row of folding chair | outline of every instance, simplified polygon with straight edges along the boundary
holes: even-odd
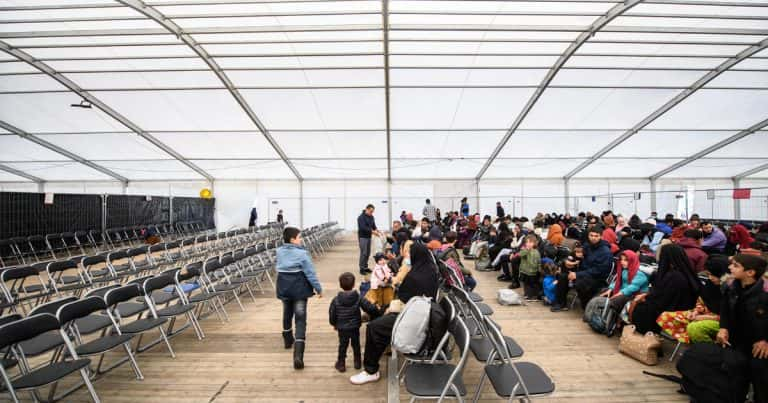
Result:
[[[434,351],[429,351],[414,355],[403,355],[404,362],[398,375],[412,397],[411,401],[430,399],[441,401],[448,399],[464,400],[468,392],[464,381],[463,372],[469,352],[483,365],[483,371],[472,400],[478,402],[486,381],[490,382],[497,395],[511,402],[517,399],[521,401],[529,401],[534,397],[546,396],[554,392],[555,384],[541,367],[533,363],[516,361],[523,356],[524,351],[514,339],[503,334],[499,325],[491,319],[493,312],[491,308],[475,299],[457,281],[450,285],[442,284],[439,303],[446,313],[449,323],[448,331]],[[453,364],[452,352],[448,347],[449,335],[458,349],[459,355]]]
[[[0,240],[0,267],[8,267],[12,261],[14,265],[25,264],[81,255],[85,255],[91,252],[104,252],[114,249],[139,246],[142,242],[146,231],[151,230],[165,242],[179,238],[182,234],[186,236],[193,236],[208,232],[201,223],[188,223],[183,233],[177,233],[175,228],[169,224],[147,224],[129,227],[111,228],[101,231],[96,230],[67,232],[52,234],[27,236]]]
[[[136,355],[162,342],[172,356],[176,356],[169,340],[187,328],[193,328],[199,340],[205,337],[199,319],[214,311],[222,321],[229,321],[224,305],[230,300],[236,300],[243,310],[239,297],[243,292],[254,296],[250,285],[256,285],[264,292],[261,282],[268,281],[274,289],[273,279],[275,255],[260,238],[249,237],[257,242],[249,243],[240,240],[235,242],[236,248],[185,265],[183,269],[177,268],[166,270],[155,275],[139,276],[125,283],[117,283],[91,289],[80,298],[73,295],[36,305],[26,318],[13,314],[0,318],[0,349],[6,353],[0,373],[13,400],[18,401],[18,392],[29,391],[39,400],[38,389],[50,385],[49,401],[65,396],[76,388],[85,385],[94,401],[100,401],[91,382],[116,366],[129,361],[137,379],[143,379]],[[63,378],[78,371],[82,382],[56,396],[56,383]],[[103,369],[105,353],[117,349],[125,351],[126,357]],[[51,358],[37,367],[30,366],[30,359],[41,355],[51,351]],[[141,341],[144,334],[155,329],[159,332],[159,337],[142,345]],[[62,279],[55,267],[49,264],[47,268],[51,281]],[[110,272],[120,271],[108,256],[104,262]],[[186,317],[186,323],[177,329],[173,329],[177,317]],[[90,357],[99,357],[95,369]],[[127,267],[136,268],[135,263],[129,259]],[[17,376],[10,376],[12,368],[17,368]],[[272,239],[272,250],[277,245]]]
[[[135,354],[163,342],[173,358],[175,354],[168,339],[192,326],[199,340],[205,337],[199,321],[206,306],[223,320],[229,320],[224,307],[228,292],[241,306],[238,295],[245,291],[254,297],[249,285],[255,283],[264,291],[260,284],[265,278],[274,287],[270,272],[274,270],[275,257],[264,244],[257,242],[213,257],[186,265],[184,269],[171,269],[154,276],[137,277],[126,284],[113,284],[91,290],[80,299],[70,296],[36,306],[25,319],[16,314],[0,318],[0,346],[6,353],[1,370],[3,379],[14,401],[18,401],[17,392],[29,389],[38,400],[37,389],[57,382],[68,375],[79,372],[83,382],[61,394],[66,395],[76,388],[86,385],[94,401],[100,401],[91,381],[113,367],[130,361],[137,379],[143,379]],[[122,348],[127,356],[107,368],[101,369],[106,352]],[[29,366],[29,358],[41,355],[53,350],[51,360],[36,368]],[[141,347],[141,338],[144,333],[157,328],[161,336]],[[181,316],[186,316],[187,324],[173,331],[174,320]],[[90,356],[99,356],[97,368],[92,368]],[[11,377],[8,370],[19,366],[19,375]],[[52,400],[57,398],[54,385],[47,396]],[[100,332],[100,336],[86,341],[84,336]],[[136,346],[131,345],[134,338],[138,339]],[[131,317],[137,317],[132,321],[126,321]]]
[[[3,302],[7,304],[17,304],[24,313],[26,308],[45,301],[51,294],[60,295],[62,291],[79,295],[84,289],[111,282],[123,282],[132,277],[136,277],[157,272],[174,265],[183,265],[189,262],[202,259],[238,245],[245,245],[251,242],[263,242],[264,246],[276,247],[278,238],[271,238],[259,233],[242,232],[220,240],[214,236],[200,237],[167,243],[113,251],[93,256],[81,256],[59,261],[42,262],[29,265],[2,269],[0,274]]]

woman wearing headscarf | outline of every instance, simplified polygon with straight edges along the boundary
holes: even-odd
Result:
[[[657,319],[664,311],[682,311],[694,308],[701,288],[701,284],[691,266],[690,261],[682,248],[674,244],[668,244],[661,248],[658,270],[655,274],[650,292],[638,295],[634,300],[636,304],[630,315],[630,321],[636,326],[636,330],[641,333],[651,332],[658,333],[662,330],[657,323]]]
[[[728,272],[729,259],[723,255],[713,255],[706,261],[704,274],[708,275],[706,279],[700,278],[702,282],[701,292],[694,309],[686,311],[675,311],[665,312],[660,315],[657,322],[663,331],[682,343],[713,343],[719,329],[719,314],[722,302],[722,284],[721,280],[724,274]]]
[[[617,218],[617,224],[615,230],[616,233],[619,234],[623,228],[628,227],[626,219],[623,215],[619,215]]]
[[[563,231],[562,227],[558,224],[552,224],[549,229],[547,236],[547,241],[556,246],[560,246],[562,242],[565,238],[563,235]]]
[[[602,233],[602,239],[606,241],[609,245],[613,255],[619,251],[619,247],[617,241],[618,241],[617,236],[613,229],[607,226]]]
[[[396,298],[391,304],[387,314],[368,323],[366,330],[366,338],[363,362],[364,371],[350,378],[351,383],[358,385],[376,381],[380,378],[379,367],[379,362],[391,340],[392,330],[401,306],[408,302],[413,296],[423,296],[436,298],[438,287],[438,270],[431,253],[424,244],[408,241],[404,246],[408,251],[398,274],[393,280],[393,285],[397,286]]]
[[[736,245],[739,250],[744,249],[750,248],[750,244],[755,241],[754,240],[745,226],[741,224],[735,224],[730,230],[728,236],[728,241],[733,244]]]
[[[619,267],[620,273],[609,286],[602,296],[610,298],[609,306],[616,314],[620,313],[626,303],[632,300],[637,294],[647,292],[649,281],[647,275],[643,272],[639,270],[640,264],[638,255],[634,251],[624,250],[619,256]]]

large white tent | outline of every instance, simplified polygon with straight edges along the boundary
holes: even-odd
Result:
[[[346,0],[2,0],[0,10],[0,191],[192,195],[209,186],[217,199],[217,225],[222,228],[245,224],[255,199],[264,223],[282,208],[288,220],[306,226],[335,219],[350,229],[364,204],[374,202],[381,223],[407,210],[419,212],[426,196],[444,210],[457,209],[459,197],[467,196],[473,209],[488,212],[500,200],[511,214],[612,209],[623,213],[675,212],[684,197],[689,211],[713,218],[768,219],[768,2],[757,0],[480,0],[476,1]],[[751,200],[732,200],[730,188],[752,188]]]

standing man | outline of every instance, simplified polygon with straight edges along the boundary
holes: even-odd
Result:
[[[499,201],[497,201],[496,206],[496,211],[497,217],[499,220],[503,220],[505,215],[505,212],[501,202]]]
[[[422,213],[423,217],[428,219],[430,223],[434,223],[436,219],[436,209],[431,203],[430,199],[426,199],[425,202],[426,203],[423,209]]]
[[[368,261],[370,256],[371,240],[371,235],[381,235],[377,229],[373,215],[375,208],[372,204],[369,203],[358,218],[357,222],[358,226],[358,235],[360,252],[359,261],[359,266],[360,274],[364,275],[372,272],[368,267]]]
[[[467,217],[469,216],[470,208],[466,197],[465,197],[461,199],[461,203],[460,212],[463,217]]]

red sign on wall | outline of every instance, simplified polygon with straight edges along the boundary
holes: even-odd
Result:
[[[734,189],[733,192],[733,199],[750,199],[751,195],[751,189]]]

